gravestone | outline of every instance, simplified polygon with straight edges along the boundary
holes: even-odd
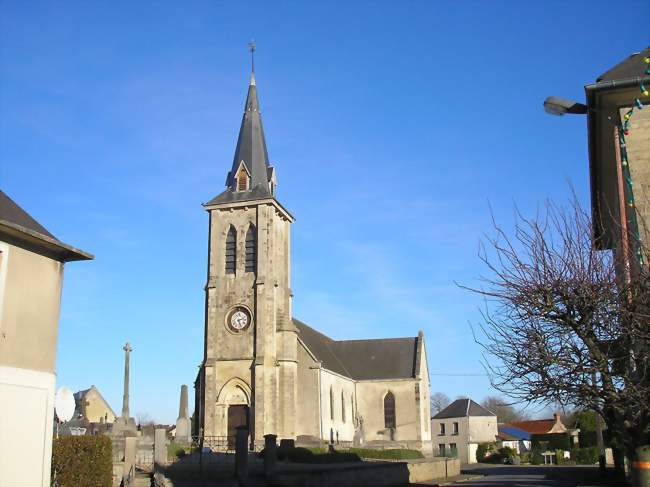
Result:
[[[191,441],[191,421],[188,412],[188,389],[187,385],[182,385],[181,390],[179,410],[179,414],[176,425],[175,441],[181,444],[189,444]]]

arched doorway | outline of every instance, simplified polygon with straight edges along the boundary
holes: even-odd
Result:
[[[228,449],[234,449],[234,445],[237,427],[242,426],[250,428],[250,390],[247,384],[240,379],[234,378],[227,382],[220,392],[218,402],[227,408],[226,413],[227,417],[226,430]]]

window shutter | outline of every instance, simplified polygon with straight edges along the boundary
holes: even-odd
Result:
[[[226,274],[235,274],[236,268],[236,232],[233,226],[231,226],[228,232],[226,240],[225,249],[225,270]]]

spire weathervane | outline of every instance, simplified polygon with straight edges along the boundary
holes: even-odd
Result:
[[[248,47],[251,53],[251,73],[254,73],[254,53],[256,49],[256,44],[254,40],[252,40],[248,43]]]

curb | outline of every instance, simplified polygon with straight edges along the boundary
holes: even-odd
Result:
[[[472,476],[467,477],[460,479],[443,482],[432,484],[432,487],[439,487],[451,485],[456,483],[460,483],[478,479],[485,477],[485,475],[474,475]]]

